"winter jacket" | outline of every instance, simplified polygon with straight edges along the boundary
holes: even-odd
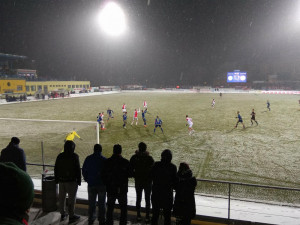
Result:
[[[195,188],[197,184],[195,177],[193,177],[192,172],[191,170],[188,170],[182,173],[178,172],[177,177],[178,177],[178,181],[176,185],[175,186],[175,191],[176,191],[174,204],[173,209],[173,214],[177,217],[194,218],[196,214],[195,198],[194,196]]]
[[[79,157],[75,152],[74,154],[74,150],[68,149],[66,150],[65,150],[57,156],[55,164],[54,173],[56,183],[63,182],[71,182],[75,181],[79,185],[81,185],[81,171],[80,166]]]
[[[152,189],[152,198],[151,196],[153,208],[154,207],[165,208],[167,208],[171,209],[173,204],[173,189],[176,182],[176,177],[177,169],[175,165],[170,162],[161,161],[159,162],[155,162],[153,168],[152,166],[151,175],[153,184]]]
[[[133,172],[133,177],[135,178],[135,182],[136,184],[145,185],[151,183],[151,179],[150,174],[153,164],[154,166],[154,161],[152,157],[150,156],[148,152],[144,152],[136,151],[135,155],[132,156],[130,160],[130,162]]]
[[[16,219],[13,219],[8,217],[4,217],[0,216],[0,224],[3,225],[22,225],[26,224]]]
[[[90,155],[85,159],[82,169],[82,174],[84,178],[84,179],[88,184],[90,186],[104,185],[104,183],[102,179],[102,175],[104,166],[106,159],[105,157],[100,154],[102,153],[94,153]]]
[[[113,194],[123,194],[128,192],[128,178],[133,176],[132,175],[132,170],[129,161],[121,156],[122,155],[113,154],[111,157],[106,160],[103,172],[103,179],[106,186],[107,192]]]
[[[25,171],[26,171],[26,157],[23,149],[19,147],[20,146],[12,143],[9,143],[9,144],[6,148],[1,151],[0,162],[12,162],[16,164],[19,168]]]

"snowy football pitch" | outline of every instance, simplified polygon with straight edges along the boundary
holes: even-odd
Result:
[[[103,154],[108,157],[112,155],[112,146],[117,143],[122,144],[124,157],[128,159],[133,155],[139,142],[144,141],[148,146],[148,150],[155,160],[159,160],[162,150],[167,148],[173,151],[173,161],[177,166],[183,161],[189,164],[197,178],[202,178],[293,187],[297,187],[300,181],[300,169],[299,165],[300,157],[300,107],[298,103],[299,96],[293,95],[237,94],[223,94],[223,98],[217,94],[132,92],[116,94],[96,96],[14,104],[0,105],[0,118],[13,118],[55,120],[95,121],[99,112],[105,112],[105,122],[107,118],[106,110],[109,106],[113,110],[115,118],[106,123],[106,131],[100,131],[100,142],[103,147]],[[41,142],[43,142],[46,164],[54,164],[56,156],[63,148],[65,134],[75,128],[84,141],[75,138],[76,146],[76,151],[79,155],[81,164],[87,155],[92,153],[96,140],[95,125],[75,123],[12,121],[1,120],[0,135],[0,144],[1,149],[5,147],[12,136],[18,136],[21,140],[20,146],[25,149],[28,163],[42,163]],[[147,126],[145,129],[140,112],[138,125],[130,126],[135,108],[143,109],[143,100],[148,102]],[[122,128],[122,112],[121,108],[123,103],[127,104],[128,118],[127,130]],[[185,119],[186,114],[193,118],[195,133],[190,136],[187,129]],[[163,120],[164,135],[158,128],[153,134],[154,120],[157,115]],[[236,111],[241,113],[246,129],[239,125],[237,129],[233,129],[236,122]],[[253,107],[256,112],[256,118],[259,124],[251,126],[250,119],[250,114]],[[28,171],[33,175],[41,174],[41,168],[30,166]],[[271,104],[271,111],[267,111],[266,104],[268,99]],[[210,107],[213,98],[217,101],[214,108]]]

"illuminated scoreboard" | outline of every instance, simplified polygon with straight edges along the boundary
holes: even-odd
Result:
[[[228,72],[227,75],[227,83],[246,83],[247,81],[247,72],[235,71],[233,72]]]

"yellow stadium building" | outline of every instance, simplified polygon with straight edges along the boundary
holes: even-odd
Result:
[[[86,90],[90,89],[90,81],[26,81],[26,90],[27,95],[33,95],[37,92],[46,94],[50,92],[53,92],[61,90],[72,91],[79,91]]]
[[[22,94],[26,93],[28,95],[35,95],[36,93],[40,93],[47,94],[51,92],[56,92],[61,90],[68,91],[73,91],[77,92],[87,90],[91,89],[90,88],[90,81],[27,81],[24,79],[0,79],[0,94],[10,93],[17,94]]]
[[[26,84],[26,80],[24,79],[0,79],[0,94],[9,93],[13,93],[24,94],[26,91],[26,87],[25,89]]]

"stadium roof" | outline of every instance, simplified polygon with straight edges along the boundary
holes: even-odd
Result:
[[[14,55],[10,54],[0,53],[0,61],[7,61],[21,59],[25,59],[28,57],[26,56]]]

